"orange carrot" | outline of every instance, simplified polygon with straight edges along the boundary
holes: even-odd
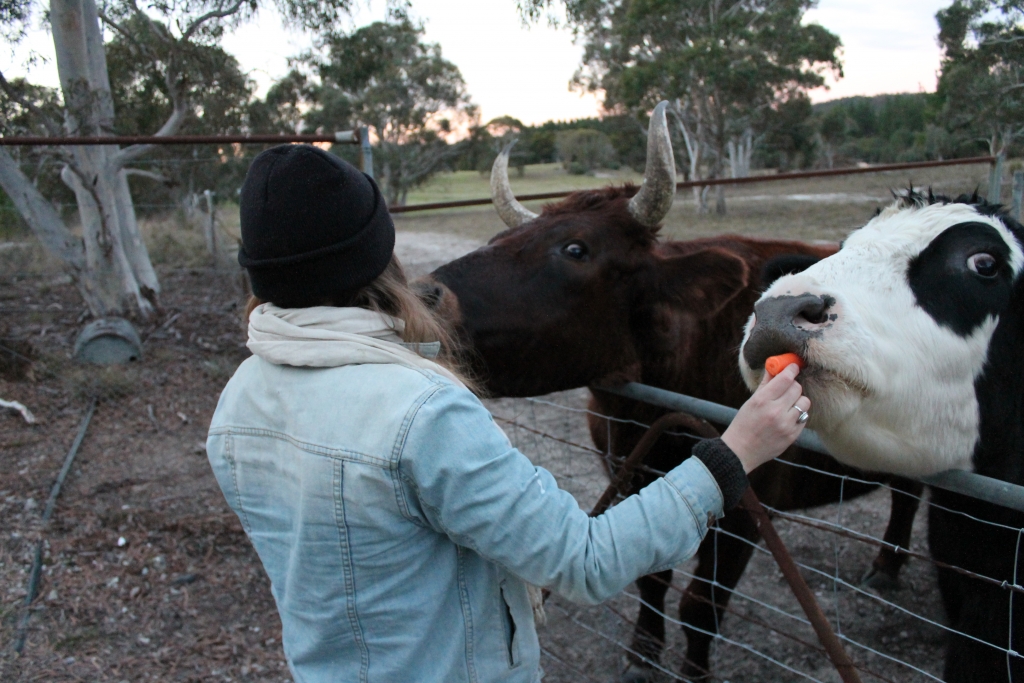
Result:
[[[773,377],[777,375],[790,364],[795,364],[801,369],[805,368],[805,363],[796,353],[785,353],[776,356],[772,356],[766,359],[765,368],[769,375]]]

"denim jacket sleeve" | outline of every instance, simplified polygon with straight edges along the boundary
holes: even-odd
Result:
[[[508,441],[485,408],[470,392],[447,384],[428,397],[412,415],[401,453],[399,469],[417,500],[418,506],[433,528],[534,585],[548,587],[573,601],[594,604],[615,595],[639,576],[671,567],[691,557],[706,533],[709,519],[722,515],[722,496],[714,477],[697,458],[690,458],[657,481],[593,519],[587,515],[568,492],[559,489],[551,473],[534,465]]]

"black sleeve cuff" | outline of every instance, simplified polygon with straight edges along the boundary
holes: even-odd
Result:
[[[697,458],[704,464],[714,477],[722,493],[724,499],[723,510],[729,510],[736,506],[749,485],[748,479],[740,460],[720,438],[703,440],[693,448],[692,455]]]

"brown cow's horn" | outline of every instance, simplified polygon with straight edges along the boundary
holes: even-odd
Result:
[[[493,163],[490,180],[492,201],[499,216],[509,228],[515,228],[536,218],[538,214],[529,211],[516,200],[510,186],[507,169],[510,149],[515,143],[515,139],[504,147]]]
[[[640,191],[630,200],[628,207],[630,214],[645,226],[656,227],[667,214],[672,205],[676,187],[676,178],[674,158],[666,118],[667,101],[662,101],[655,108],[650,118],[645,175]]]

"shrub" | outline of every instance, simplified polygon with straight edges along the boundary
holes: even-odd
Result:
[[[560,131],[556,135],[556,150],[564,168],[571,173],[578,174],[589,173],[598,168],[607,167],[617,161],[615,151],[608,136],[596,130],[590,129]]]

